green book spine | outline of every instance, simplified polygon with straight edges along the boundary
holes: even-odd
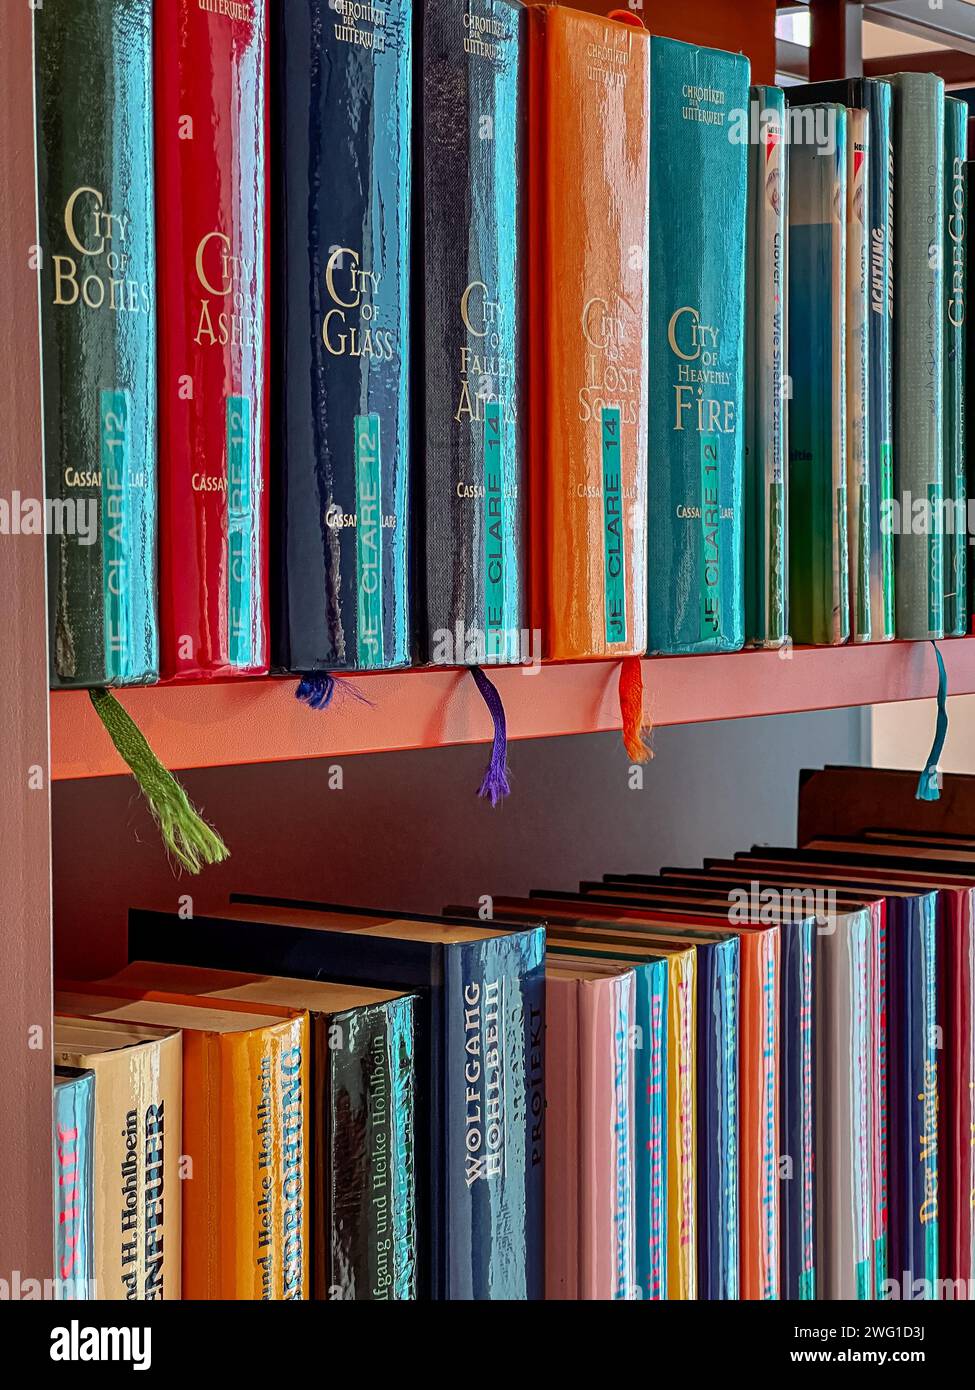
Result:
[[[648,509],[649,651],[679,654],[738,650],[744,645],[744,388],[746,209],[748,134],[742,127],[749,110],[749,62],[743,57],[653,36],[651,40],[649,356],[660,368],[650,373]]]
[[[796,108],[791,111],[789,214],[789,369],[792,389],[789,438],[790,504],[789,572],[790,576],[790,624],[795,642],[832,645],[846,642],[850,636],[846,458],[846,270],[847,112],[843,106],[825,103]],[[808,126],[811,138],[796,141],[794,132],[798,126]]]
[[[869,324],[869,220],[867,212],[871,153],[869,143],[869,113],[863,109],[848,110],[847,173],[846,379],[847,423],[847,472],[850,630],[853,642],[866,643],[872,641],[870,566],[872,544],[871,525],[870,433],[868,328]]]
[[[944,573],[944,635],[961,636],[968,631],[966,428],[965,395],[966,362],[965,333],[967,286],[967,174],[966,170],[968,103],[952,97],[945,97],[945,130],[944,343],[943,399],[945,520]]]
[[[48,0],[34,8],[43,403],[51,684],[77,687],[149,683],[158,677],[156,586],[156,345],[152,114],[152,0]]]
[[[891,519],[894,524],[897,634],[900,638],[931,639],[943,636],[943,362],[944,98],[944,81],[930,74],[903,73],[890,78],[894,98],[895,204],[894,257],[894,464],[895,496]]]
[[[750,102],[757,125],[749,145],[748,196],[748,233],[746,271],[746,316],[745,545],[746,637],[750,646],[779,647],[788,636],[788,541],[787,394],[785,389],[787,252],[786,221],[788,196],[784,94],[778,87],[752,86]]]
[[[365,1301],[415,1300],[417,1296],[417,1256],[414,1092],[416,1065],[414,995],[406,995],[386,1002],[361,1006],[330,1016],[327,1041],[326,1158],[328,1249],[328,1299]]]

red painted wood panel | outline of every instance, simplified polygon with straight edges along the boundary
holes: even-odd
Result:
[[[628,7],[641,16],[650,32],[705,46],[744,52],[751,59],[753,83],[770,83],[774,82],[775,62],[774,19],[776,7],[775,0],[683,0],[682,4],[670,0],[643,0]],[[615,8],[627,8],[626,4],[615,5],[608,0],[574,0],[573,7],[605,14]]]

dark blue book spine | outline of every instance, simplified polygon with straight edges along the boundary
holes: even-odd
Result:
[[[790,1300],[816,1299],[815,1251],[816,1247],[815,1200],[815,1060],[814,1049],[816,924],[812,918],[801,922],[782,922],[780,1108],[783,1151],[790,1161],[788,1178],[782,1185],[780,1241],[783,1297]]]
[[[736,936],[724,942],[697,946],[698,1148],[698,1297],[707,1300],[736,1300],[739,1296],[738,1153],[738,1052],[739,942]]]
[[[451,946],[446,951],[443,1085],[445,1090],[447,1299],[531,1300],[544,1298],[543,1073],[544,1003],[544,932],[540,929]]]
[[[69,1068],[57,1068],[54,1077],[53,1110],[54,1237],[56,1268],[56,1297],[60,1300],[86,1300],[94,1297],[93,1214],[94,1189],[93,1178],[94,1102],[95,1078],[93,1072]]]
[[[420,618],[423,658],[436,664],[495,663],[527,659],[525,535],[525,381],[522,309],[524,275],[526,14],[518,0],[481,0],[475,10],[440,0],[423,0],[418,49],[418,92],[422,90],[419,159],[422,169],[422,264],[415,269],[423,307],[416,333],[417,379],[422,385],[423,445],[417,451],[424,501]]]
[[[938,1058],[936,1024],[937,969],[936,956],[936,893],[907,898],[888,898],[889,1098],[889,1279],[896,1282],[902,1298],[934,1298],[938,1272]]]
[[[411,152],[411,7],[408,0],[373,5],[341,0],[291,0],[273,7],[275,64],[272,94],[278,136],[274,180],[275,261],[278,269],[273,386],[277,434],[272,476],[272,572],[274,576],[274,665],[293,672],[381,669],[409,664],[410,657],[409,526],[409,402],[408,398]]]

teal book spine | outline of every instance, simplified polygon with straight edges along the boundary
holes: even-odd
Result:
[[[755,85],[750,92],[752,119],[758,125],[750,132],[748,180],[748,229],[746,275],[746,422],[744,446],[745,466],[745,628],[748,645],[780,647],[788,636],[788,514],[786,344],[787,235],[788,166],[785,141],[785,95],[781,88]]]
[[[870,437],[870,596],[872,641],[891,641],[896,634],[894,571],[894,539],[889,525],[881,524],[888,518],[893,491],[893,453],[892,442],[893,404],[892,334],[893,314],[893,179],[892,90],[888,82],[865,79],[862,85],[870,120],[870,162],[868,207],[870,232],[869,395]]]
[[[55,1298],[66,1301],[86,1300],[95,1297],[93,1232],[95,1188],[93,1168],[95,1075],[92,1071],[57,1066],[54,1073],[53,1113],[54,1244],[56,1267]]]
[[[157,521],[156,293],[151,0],[51,0],[33,6],[40,264],[41,358],[51,686],[76,688],[144,684],[158,680],[159,656],[156,574]]]
[[[894,501],[891,518],[895,534],[895,579],[897,636],[910,639],[934,639],[943,636],[943,353],[944,117],[944,82],[931,74],[903,73],[890,78],[894,98],[895,206],[894,251]]]
[[[827,103],[793,109],[791,113],[823,138],[793,143],[790,148],[789,249],[789,367],[792,389],[789,436],[790,503],[789,573],[790,577],[790,626],[796,643],[831,645],[846,643],[850,634],[849,609],[846,456],[846,309],[847,113],[843,106]]]
[[[850,109],[847,116],[846,389],[847,473],[850,629],[853,642],[868,643],[872,640],[872,618],[870,598],[870,560],[873,544],[871,521],[870,433],[868,328],[869,324],[869,219],[868,214],[870,161],[869,114],[865,109]]]
[[[649,651],[678,654],[738,650],[744,643],[744,384],[746,204],[748,147],[749,62],[743,57],[656,37],[651,39],[649,356],[657,365],[649,381]]]
[[[966,428],[965,391],[966,370],[965,337],[967,286],[967,174],[966,170],[968,103],[953,97],[946,97],[944,171],[945,186],[944,287],[944,352],[943,397],[945,521],[944,570],[944,631],[946,636],[963,636],[968,630]]]

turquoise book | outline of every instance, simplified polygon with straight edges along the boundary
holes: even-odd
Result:
[[[966,370],[965,336],[967,285],[967,143],[968,103],[953,97],[946,97],[944,169],[945,188],[944,267],[944,324],[943,399],[945,522],[944,567],[944,631],[946,636],[963,636],[968,630],[966,430],[965,392]]]
[[[744,57],[655,37],[651,38],[649,326],[650,361],[648,514],[649,651],[678,654],[737,650],[744,645],[744,383],[746,209],[748,151],[749,63]]]
[[[943,357],[944,335],[943,282],[945,97],[943,80],[930,74],[903,73],[890,78],[894,103],[894,502],[896,622],[898,638],[936,639],[944,632],[943,516]]]
[[[872,641],[871,584],[872,516],[870,462],[869,319],[869,172],[871,156],[869,142],[869,112],[858,107],[847,111],[846,395],[848,526],[851,638],[858,644]]]
[[[787,236],[786,227],[788,189],[785,132],[785,94],[781,88],[755,85],[749,94],[756,127],[749,133],[748,222],[746,278],[746,312],[745,551],[746,639],[750,646],[780,647],[788,635],[788,513],[786,343]]]
[[[846,460],[846,274],[847,108],[828,102],[792,109],[792,118],[820,138],[805,139],[790,146],[789,255],[789,368],[792,386],[789,440],[790,496],[790,623],[796,643],[831,645],[846,643],[850,635]]]

